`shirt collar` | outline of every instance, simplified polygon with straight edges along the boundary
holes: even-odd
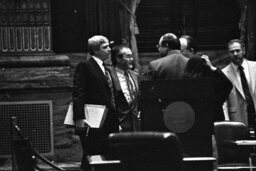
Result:
[[[103,61],[98,58],[94,56],[91,57],[101,66],[102,64],[103,66]]]
[[[238,71],[238,65],[237,65],[232,62],[231,63],[231,64],[234,70],[237,71]],[[246,63],[244,58],[243,61],[241,65],[243,68],[247,68]]]
[[[168,52],[167,55],[168,57],[168,55],[177,54],[183,54],[179,51],[181,50],[172,50]]]
[[[116,71],[122,74],[123,76],[125,72],[125,71],[117,67],[115,67]]]
[[[94,56],[91,57],[94,59],[101,69],[103,73],[105,73],[105,69],[103,65],[103,61],[98,58]]]
[[[232,62],[231,64],[234,70],[237,71],[238,71],[238,65],[237,65]]]

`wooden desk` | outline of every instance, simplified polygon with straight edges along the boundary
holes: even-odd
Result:
[[[184,166],[184,171],[196,171],[200,170],[207,171],[212,171],[213,169],[213,162],[217,161],[216,160],[216,158],[212,157],[185,157],[183,158]],[[92,169],[91,171],[121,171],[121,161],[119,160],[107,160],[103,157],[105,156],[98,155],[94,155],[96,156],[89,156],[87,157]]]
[[[228,145],[231,144],[229,145],[234,145],[241,148],[246,147],[252,147],[252,151],[250,155],[248,161],[249,159],[249,165],[247,166],[233,166],[227,167],[229,166],[218,167],[218,170],[241,170],[256,171],[256,167],[254,162],[252,160],[253,156],[255,159],[255,154],[256,140],[238,140],[234,141],[228,141],[224,142]]]
[[[104,156],[100,155],[95,155],[91,156],[88,156],[87,158],[91,167],[91,171],[119,171],[121,170],[120,165],[121,167],[121,161],[119,160],[106,160]]]
[[[239,140],[232,142],[239,146],[256,146],[256,140]]]
[[[216,160],[216,158],[212,157],[185,157],[183,158],[184,166],[184,171],[196,171],[200,170],[207,171],[213,171],[213,162],[217,161]]]

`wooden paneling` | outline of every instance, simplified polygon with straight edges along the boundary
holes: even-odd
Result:
[[[158,50],[154,47],[158,42],[161,35],[165,33],[170,32],[171,27],[170,14],[171,14],[170,5],[171,4],[170,0],[160,0],[162,1],[154,0],[141,0],[141,1],[138,8],[136,14],[137,18],[137,22],[140,32],[139,36],[138,34],[137,36],[138,50],[140,52],[155,52]]]
[[[104,35],[110,39],[108,40],[116,41],[114,42],[119,43],[121,38],[120,28],[119,13],[119,8],[120,8],[118,0],[53,0],[52,3],[53,23],[52,21],[53,29],[53,48],[54,52],[59,53],[87,52],[87,43],[88,39],[94,35],[99,34]]]
[[[184,10],[183,14],[184,22],[185,23],[183,33],[192,35],[198,43],[198,48],[203,50],[212,49],[225,49],[227,42],[231,39],[235,38],[239,38],[239,30],[238,25],[240,17],[240,11],[238,5],[235,1],[231,0],[227,0],[223,1],[219,0],[210,0],[206,1],[202,0],[184,0]]]
[[[65,88],[71,88],[72,86],[72,76],[70,73],[70,68],[68,67],[27,67],[25,68],[7,68],[0,70],[0,89],[2,90],[6,90],[10,89],[14,90],[37,89],[51,89],[58,88],[56,89]]]
[[[172,32],[177,35],[188,34],[195,38],[198,43],[199,49],[203,50],[212,49],[224,49],[228,40],[235,38],[239,38],[239,30],[238,25],[240,17],[240,10],[236,1],[230,0],[190,0],[163,0],[159,1],[155,0],[142,0],[139,6],[136,14],[137,16],[137,20],[140,32],[140,35],[137,36],[139,52],[157,52],[155,46],[158,42],[161,35],[168,32]]]

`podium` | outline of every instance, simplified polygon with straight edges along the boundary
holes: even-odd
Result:
[[[141,127],[142,131],[151,131],[174,132],[179,138],[181,142],[184,156],[187,157],[212,157],[212,137],[214,125],[214,107],[215,103],[214,84],[214,80],[210,79],[177,79],[175,80],[165,80],[143,81],[141,82],[140,89],[141,95],[139,103],[139,109],[141,112]]]

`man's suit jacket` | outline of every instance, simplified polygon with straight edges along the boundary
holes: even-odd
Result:
[[[78,133],[83,144],[82,145],[92,154],[101,153],[101,150],[99,146],[102,146],[102,143],[106,143],[108,134],[112,132],[118,132],[118,119],[115,110],[111,104],[111,90],[108,84],[107,79],[103,72],[99,66],[93,58],[89,58],[86,62],[82,62],[77,65],[74,75],[73,103],[74,121],[85,118],[84,113],[84,104],[93,104],[106,105],[108,111],[102,129],[90,129],[88,137],[83,135],[85,133]]]
[[[139,126],[140,127],[138,115],[138,104],[139,86],[139,82],[138,73],[135,72],[131,70],[128,70],[128,72],[133,80],[134,83],[136,87],[136,91],[135,100],[130,106],[128,103],[121,88],[121,87],[116,71],[117,70],[113,67],[111,67],[110,71],[111,75],[114,85],[115,98],[116,108],[119,119],[119,124],[121,127],[123,132],[124,131],[138,131],[140,130]]]
[[[232,83],[233,85],[233,89],[232,89],[228,99],[224,106],[224,112],[227,118],[228,116],[231,121],[237,121],[242,122],[246,124],[248,124],[247,110],[247,105],[241,82],[240,82],[236,76],[236,72],[230,63],[229,65],[222,69],[223,73],[227,76]],[[256,85],[256,62],[250,61],[244,59],[245,61],[248,65],[250,77],[250,83],[249,87],[251,87],[250,91],[253,99],[254,105],[255,107],[256,105],[256,89],[255,91]]]
[[[172,79],[181,78],[182,75],[184,71],[185,66],[188,60],[180,51],[176,50],[172,50],[164,57],[150,62],[148,67],[149,71],[149,73],[152,77],[152,79]]]

